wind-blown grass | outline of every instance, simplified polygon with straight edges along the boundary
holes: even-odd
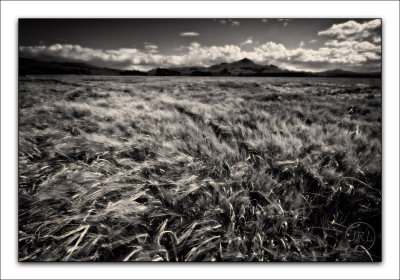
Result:
[[[381,80],[304,78],[219,78],[52,76],[19,78],[19,261],[372,261],[381,261]],[[358,221],[369,223],[375,230],[378,238],[371,249],[361,253],[350,248],[344,237],[347,227]]]

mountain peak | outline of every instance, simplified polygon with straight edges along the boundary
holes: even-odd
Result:
[[[251,60],[247,58],[242,58],[244,59],[237,61],[240,62],[248,64],[254,64],[254,61]]]
[[[161,68],[153,69],[147,72],[135,71],[129,71],[114,69],[102,68],[85,63],[61,61],[42,61],[23,57],[19,57],[19,75],[52,75],[63,74],[86,75],[139,75],[162,76],[243,76],[247,77],[254,76],[260,76],[265,77],[269,76],[274,77],[280,76],[285,77],[354,77],[377,78],[381,78],[381,72],[364,73],[354,72],[338,69],[330,70],[322,72],[309,72],[284,70],[274,65],[260,65],[247,58],[231,63],[223,63],[206,67],[197,67]]]
[[[338,68],[334,69],[333,69],[325,71],[324,72],[339,73],[346,73],[351,71],[348,71]]]

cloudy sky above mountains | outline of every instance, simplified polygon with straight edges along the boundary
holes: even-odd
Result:
[[[334,69],[341,69],[365,72],[380,71],[381,63],[381,19],[376,19],[19,19],[19,51],[21,56],[43,60],[58,61],[77,61],[110,68],[147,70],[157,67],[208,66],[219,63],[236,61],[246,57],[260,64],[272,64],[292,70],[320,71]]]

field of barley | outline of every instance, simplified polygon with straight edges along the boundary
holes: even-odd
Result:
[[[258,262],[297,261],[381,261],[381,178],[382,174],[381,119],[381,80],[340,78],[252,78],[230,77],[127,77],[93,76],[28,76],[19,78],[19,261],[254,261]],[[366,222],[375,230],[376,240],[373,247],[355,251],[345,240],[346,229],[355,222]]]

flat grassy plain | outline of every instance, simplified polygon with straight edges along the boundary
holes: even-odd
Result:
[[[53,76],[28,76],[19,78],[19,261],[339,261],[381,261],[381,80],[336,78],[159,77]],[[345,230],[355,222],[366,222],[374,228],[377,240],[371,249],[354,250],[346,243]]]

